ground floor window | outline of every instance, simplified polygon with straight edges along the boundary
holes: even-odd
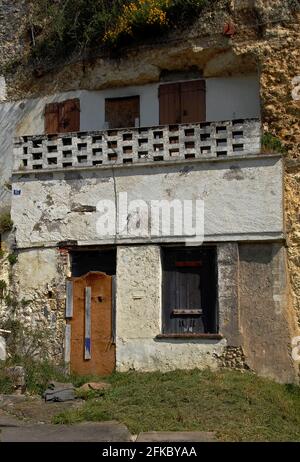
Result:
[[[169,248],[162,248],[163,281],[162,288],[162,334],[213,334],[218,333],[217,288],[216,247],[201,247],[181,248],[177,247]]]

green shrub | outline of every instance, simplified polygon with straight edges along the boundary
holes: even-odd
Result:
[[[187,23],[191,23],[198,18],[203,8],[216,2],[217,0],[70,0],[63,0],[55,3],[51,0],[30,1],[30,14],[27,20],[27,29],[34,32],[34,42],[27,59],[36,67],[44,68],[48,65],[55,64],[75,54],[80,55],[90,51],[98,51],[104,46],[114,49],[135,40],[139,40],[146,36],[156,36],[176,27],[184,27]]]
[[[11,219],[10,213],[8,212],[2,212],[4,213],[0,214],[0,234],[2,234],[5,232],[11,231],[11,230],[13,227],[13,222]]]
[[[4,280],[0,280],[0,299],[3,299],[4,294],[6,290],[7,286],[6,282]]]
[[[287,150],[286,148],[279,139],[270,133],[268,132],[267,132],[263,134],[262,139],[262,150],[265,152],[278,153],[285,154]]]
[[[11,253],[13,254],[9,254],[7,258],[11,266],[15,265],[17,262],[17,260],[18,258],[16,253]]]

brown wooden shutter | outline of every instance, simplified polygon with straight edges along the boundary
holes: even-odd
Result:
[[[176,124],[181,122],[180,93],[180,84],[176,83],[174,84],[167,84],[159,86],[159,110],[160,114],[159,119],[160,119],[159,124],[161,125]]]
[[[105,120],[108,124],[109,128],[124,128],[135,127],[135,123],[136,119],[140,118],[140,96],[132,96],[134,97],[114,98],[109,98],[105,100]]]
[[[192,81],[181,83],[181,123],[194,123],[204,121],[206,120],[206,89],[205,80],[200,80],[198,81]]]
[[[55,134],[59,132],[59,104],[57,103],[50,103],[52,104],[47,104],[45,108],[45,133],[48,134]]]
[[[80,99],[70,99],[60,103],[59,112],[59,133],[72,132],[80,132]]]
[[[80,131],[80,99],[71,99],[59,103],[55,103],[47,104],[45,108],[45,132],[48,134],[52,134],[70,132],[76,132]]]

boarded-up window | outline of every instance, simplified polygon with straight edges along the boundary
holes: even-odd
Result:
[[[105,100],[105,120],[108,125],[108,128],[125,128],[134,127],[139,124],[140,112],[140,100],[139,96],[132,96],[134,97],[114,98],[110,98]]]
[[[160,125],[183,123],[193,123],[205,121],[206,117],[206,101],[205,80],[195,80],[186,82],[161,85],[159,89],[160,113]]]
[[[163,311],[162,315],[163,327],[163,334],[186,334],[209,333],[213,334],[218,332],[218,326],[216,304],[217,280],[216,273],[216,261],[215,250],[213,247],[188,249],[186,248],[165,248],[163,251]]]
[[[72,132],[76,132],[80,131],[80,99],[71,99],[59,103],[55,103],[47,104],[45,108],[45,133],[50,134]]]

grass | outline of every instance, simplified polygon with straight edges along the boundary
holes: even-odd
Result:
[[[178,371],[167,373],[116,373],[106,379],[113,386],[100,398],[91,397],[80,409],[67,411],[55,417],[54,422],[67,424],[86,421],[118,420],[126,425],[133,434],[143,431],[215,431],[219,439],[225,441],[300,441],[300,388],[292,385],[282,385],[260,378],[249,372],[243,373],[226,370],[218,372],[192,370],[194,371]]]
[[[106,378],[91,376],[82,377],[66,374],[63,369],[46,361],[39,363],[29,359],[20,358],[13,363],[25,366],[27,391],[32,394],[42,394],[50,381],[72,382],[76,388],[89,381],[106,381],[112,385],[108,390],[97,392],[92,391],[77,393],[86,402],[79,408],[71,409],[56,416],[52,422],[59,424],[69,424],[85,421],[95,421],[116,420],[125,424],[133,434],[143,431],[215,431],[220,441],[300,441],[300,387],[293,385],[281,385],[270,380],[261,378],[250,372],[241,372],[223,369],[217,372],[207,370],[177,371],[166,373],[140,373],[134,372],[116,373]],[[0,393],[11,393],[13,390],[11,381],[5,375],[4,368],[13,364],[11,359],[8,363],[0,363]]]

